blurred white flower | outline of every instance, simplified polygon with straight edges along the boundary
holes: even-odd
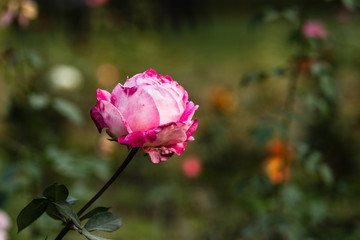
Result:
[[[68,65],[56,65],[50,70],[49,74],[49,78],[53,88],[59,90],[73,90],[78,89],[81,85],[83,81],[83,77],[81,72],[76,68],[72,66]]]

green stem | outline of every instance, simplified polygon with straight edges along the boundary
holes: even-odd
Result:
[[[113,175],[97,193],[81,208],[77,214],[79,217],[97,200],[110,186],[117,178],[126,167],[133,158],[138,150],[140,149],[138,148],[133,148],[128,155],[125,160],[118,169]],[[58,235],[55,239],[56,240],[61,240],[67,233],[70,229],[70,225],[66,225]]]

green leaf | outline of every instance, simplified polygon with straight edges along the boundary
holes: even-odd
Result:
[[[50,200],[55,202],[56,201],[64,201],[68,198],[69,192],[65,185],[59,185],[56,183],[55,183],[44,190],[43,195]]]
[[[330,98],[334,98],[336,94],[336,91],[332,80],[330,76],[325,75],[321,77],[320,78],[320,86],[322,90],[326,95],[326,96]]]
[[[320,176],[325,183],[325,184],[329,186],[332,185],[334,178],[333,180],[333,175],[331,170],[327,164],[323,163],[318,168],[318,169]]]
[[[85,219],[90,218],[95,215],[102,212],[106,212],[111,208],[107,207],[98,207],[90,211],[80,218],[81,221]]]
[[[66,200],[66,203],[67,201],[70,205],[74,205],[77,201],[78,203],[78,200],[70,196],[68,196]]]
[[[342,0],[343,5],[348,9],[351,10],[355,10],[357,5],[356,0]]]
[[[31,224],[44,213],[47,207],[49,202],[46,198],[36,198],[31,201],[24,209],[22,209],[17,218],[17,222],[18,232],[22,231],[25,228]]]
[[[56,220],[60,220],[65,223],[66,221],[66,220],[58,210],[56,206],[53,202],[50,202],[50,203],[47,207],[46,211],[47,215]]]
[[[305,169],[306,167],[307,172],[311,173],[315,173],[317,168],[321,162],[322,158],[321,153],[317,152],[312,152],[306,160],[305,165]]]
[[[296,7],[292,7],[290,8],[289,8],[283,11],[282,14],[284,17],[286,19],[291,22],[295,24],[298,24],[300,22],[299,13],[299,9]]]
[[[93,231],[101,231],[112,232],[120,228],[122,224],[120,218],[110,212],[100,212],[91,217],[85,225],[84,227],[90,232]]]
[[[82,227],[80,223],[80,221],[75,211],[72,206],[68,202],[62,201],[58,201],[60,202],[54,202],[55,205],[60,214],[62,215],[68,220],[70,219],[74,225],[80,229],[82,229]]]
[[[108,240],[110,239],[103,238],[99,236],[90,234],[84,227],[82,230],[82,233],[87,239],[92,240]]]

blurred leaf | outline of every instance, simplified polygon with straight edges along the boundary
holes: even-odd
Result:
[[[38,68],[42,66],[43,64],[43,62],[39,55],[38,55],[36,51],[31,50],[27,50],[25,53],[25,60],[27,60],[28,64],[33,67],[36,68]]]
[[[290,23],[291,22],[295,24],[299,24],[300,21],[299,16],[299,11],[298,7],[293,7],[289,8],[283,11],[282,14],[286,20],[287,19]]]
[[[325,94],[326,96],[330,98],[334,98],[335,96],[336,91],[331,78],[330,76],[325,75],[321,77],[320,78],[320,86],[322,90]]]
[[[281,195],[284,203],[286,207],[290,208],[288,209],[293,209],[293,207],[297,206],[299,202],[301,202],[303,198],[303,195],[299,188],[296,185],[292,184],[286,184],[282,190]]]
[[[111,208],[107,207],[99,207],[95,208],[90,211],[84,215],[80,218],[81,221],[85,219],[90,218],[96,214],[103,212],[105,212],[109,210]]]
[[[268,22],[273,21],[279,18],[280,14],[279,14],[278,10],[272,7],[265,7],[263,10],[263,21]]]
[[[309,173],[315,173],[319,164],[321,161],[322,156],[321,155],[319,152],[313,152],[307,159],[305,163],[306,169]]]
[[[348,9],[350,10],[354,10],[356,9],[356,5],[357,6],[360,4],[356,1],[358,0],[342,0],[343,5]]]
[[[267,75],[265,71],[257,70],[248,73],[242,78],[241,83],[241,84],[245,86],[246,85],[253,82],[256,82],[264,80],[267,78]]]
[[[61,184],[62,185],[59,185],[56,183],[48,187],[44,190],[43,195],[47,198],[52,201],[64,201],[68,198],[69,192],[65,185]]]
[[[24,209],[22,209],[17,218],[17,222],[18,232],[22,231],[25,228],[31,224],[37,219],[45,212],[49,202],[46,198],[36,198],[31,201]]]
[[[69,101],[64,99],[58,98],[57,97],[54,101],[53,106],[57,111],[73,123],[79,125],[83,123],[83,117],[79,109],[76,105]]]
[[[333,180],[333,175],[331,170],[327,164],[323,163],[318,167],[318,169],[320,176],[325,183],[325,184],[329,186],[332,185],[334,178]]]
[[[84,227],[90,232],[93,231],[101,231],[112,232],[120,228],[122,224],[120,218],[110,212],[100,212],[91,217],[85,225]]]
[[[309,147],[306,143],[302,143],[297,145],[297,149],[296,153],[297,160],[302,161],[306,158],[305,157],[309,151]]]
[[[279,18],[280,14],[279,13],[275,8],[271,7],[264,7],[260,12],[255,15],[250,19],[248,27],[251,28],[253,28],[262,23],[267,22],[273,21]]]
[[[82,229],[82,227],[80,223],[80,221],[75,211],[71,205],[67,202],[63,201],[58,201],[60,202],[54,202],[60,214],[61,213],[66,219],[70,219],[74,225],[80,229]]]
[[[330,110],[328,105],[326,101],[323,99],[317,96],[310,95],[307,99],[307,102],[311,108],[314,108],[318,110],[323,116],[327,116]]]
[[[275,67],[277,68],[272,69],[272,74],[276,77],[283,77],[285,74],[285,69],[280,67]]]
[[[313,201],[309,203],[308,214],[309,214],[313,223],[320,223],[324,218],[326,214],[326,206],[324,202],[322,201]]]
[[[271,127],[263,126],[259,126],[261,127],[251,129],[250,132],[251,136],[254,138],[257,143],[262,144],[263,144],[268,141],[271,137],[273,133],[273,129]]]
[[[108,240],[110,239],[103,238],[99,236],[91,234],[84,228],[82,229],[82,233],[87,239],[92,240]]]
[[[50,101],[49,98],[46,94],[31,94],[28,100],[30,105],[33,109],[38,110],[42,109],[48,105]]]

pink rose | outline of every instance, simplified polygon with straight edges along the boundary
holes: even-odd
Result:
[[[302,29],[302,33],[305,37],[312,38],[316,38],[324,40],[326,40],[327,36],[327,33],[323,24],[320,22],[313,20],[309,20],[303,25]]]
[[[127,80],[124,85],[118,84],[113,90],[111,94],[105,90],[97,89],[97,105],[91,109],[91,116],[99,131],[106,128],[109,135],[120,143],[132,148],[137,147],[141,147],[145,152],[149,154],[153,163],[157,163],[168,160],[175,153],[179,156],[185,149],[187,142],[195,140],[192,136],[198,125],[198,120],[192,120],[193,115],[199,106],[188,100],[188,95],[184,88],[181,86],[169,76],[158,75],[152,68],[143,73],[138,74]]]

